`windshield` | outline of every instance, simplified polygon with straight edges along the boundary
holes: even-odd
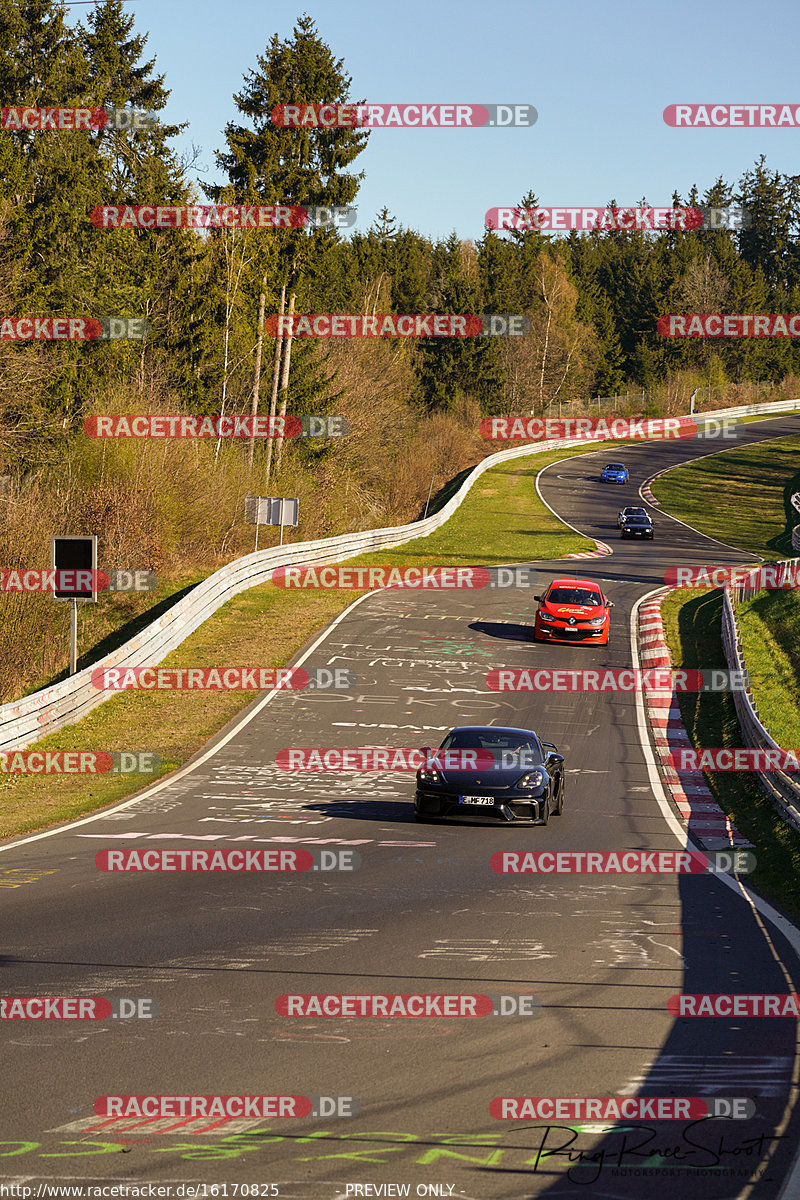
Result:
[[[447,735],[440,749],[482,749],[491,751],[498,759],[503,752],[515,752],[528,763],[543,763],[542,751],[537,738],[510,730],[481,729],[483,730],[464,730],[454,731]]]
[[[627,519],[627,523],[633,525],[650,525],[650,519],[646,516],[633,516]]]
[[[544,598],[547,603],[589,606],[601,606],[601,600],[600,593],[575,587],[551,587]]]
[[[605,469],[607,470],[622,471],[625,469],[623,464],[612,464],[607,465]]]

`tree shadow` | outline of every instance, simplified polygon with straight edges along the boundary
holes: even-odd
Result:
[[[77,667],[79,671],[104,658],[157,620],[193,590],[199,584],[193,583],[177,591],[129,621],[108,635],[78,658]],[[34,691],[39,691],[69,678],[69,672],[66,668],[45,683],[37,685]],[[25,695],[34,694],[30,692]]]

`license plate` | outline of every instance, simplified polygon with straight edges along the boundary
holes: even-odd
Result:
[[[478,796],[462,795],[460,798],[460,803],[474,805],[483,805],[490,806],[495,804],[495,798],[491,796]]]

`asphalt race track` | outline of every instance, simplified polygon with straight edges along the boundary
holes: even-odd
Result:
[[[791,1019],[674,1019],[666,1004],[673,993],[800,991],[800,965],[784,937],[758,914],[738,887],[709,876],[503,876],[489,869],[496,850],[679,849],[653,790],[634,694],[509,694],[488,692],[484,676],[496,667],[632,665],[631,619],[638,601],[660,586],[669,565],[753,561],[658,513],[654,543],[619,540],[615,514],[655,472],[729,444],[697,440],[611,448],[555,464],[540,476],[541,495],[566,522],[612,546],[613,557],[536,564],[541,588],[371,593],[328,627],[307,663],[351,668],[359,680],[353,694],[286,692],[257,700],[176,776],[114,811],[0,846],[2,996],[153,997],[160,1009],[151,1020],[7,1022],[3,1072],[7,1102],[0,1138],[0,1183],[116,1183],[189,1183],[277,1185],[280,1197],[412,1195],[684,1200],[782,1197],[798,1143],[796,1022]],[[565,812],[546,827],[517,829],[414,824],[412,813],[413,774],[290,773],[274,766],[276,752],[291,746],[437,745],[449,727],[478,721],[532,727],[567,756]],[[587,1122],[495,1120],[488,1110],[494,1097],[637,1096],[750,1097],[757,1111],[750,1121],[648,1122],[613,1132]],[[360,870],[295,874],[103,873],[94,864],[99,849],[160,847],[352,849],[361,856]],[[534,993],[543,1006],[536,1017],[371,1018],[287,1017],[275,1012],[278,995],[340,993]],[[95,1099],[107,1095],[285,1095],[356,1097],[361,1108],[355,1116],[231,1120],[123,1119],[95,1116]],[[556,573],[597,579],[615,604],[608,647],[549,646],[532,643],[533,598]],[[797,433],[797,416],[740,427],[740,442]],[[625,487],[599,483],[601,465],[619,456],[632,470]],[[375,1188],[410,1184],[410,1192]]]

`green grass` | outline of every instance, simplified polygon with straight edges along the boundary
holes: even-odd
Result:
[[[795,555],[791,545],[791,529],[797,515],[790,502],[791,495],[800,491],[800,437],[796,436],[727,451],[670,471],[654,483],[653,492],[667,510],[694,527],[768,560]],[[800,745],[800,606],[796,591],[764,590],[736,610],[744,644],[744,658],[753,681],[754,696],[765,725],[777,742],[789,749]]]
[[[743,656],[750,674],[761,720],[779,745],[792,749],[800,747],[800,596],[795,590],[770,590],[761,592],[738,606],[736,615],[742,639]]]
[[[671,470],[651,484],[653,493],[665,511],[711,537],[746,551],[772,559],[793,556],[790,533],[791,494],[800,491],[800,435],[734,448]]]
[[[748,878],[756,889],[795,920],[800,920],[800,835],[782,820],[753,776],[744,772],[717,771],[705,773],[706,781],[718,804],[755,848],[757,868]],[[665,632],[675,668],[703,670],[726,667],[721,641],[722,594],[718,590],[695,593],[681,590],[672,593],[662,604]],[[741,734],[731,693],[682,693],[679,698],[682,720],[694,746],[713,748],[742,746]]]
[[[458,565],[495,565],[558,558],[570,553],[595,549],[595,542],[569,531],[539,500],[535,487],[536,477],[545,465],[576,455],[574,450],[550,452],[501,464],[483,474],[470,491],[469,497],[443,527],[426,537],[414,539],[392,550],[375,552],[353,561],[413,565],[428,565],[435,563]],[[595,445],[577,453],[596,452]]]
[[[790,534],[794,511],[789,503],[792,493],[800,491],[800,437],[792,437],[733,449],[672,470],[654,482],[652,490],[665,510],[706,534],[771,561],[793,555]],[[796,591],[763,591],[737,608],[745,658],[762,720],[777,742],[787,748],[800,747],[800,600]],[[742,772],[706,772],[707,782],[718,803],[755,847],[759,866],[751,878],[755,887],[794,918],[800,917],[800,835],[784,823],[753,776]],[[678,591],[671,594],[661,607],[675,667],[706,669],[726,666],[721,643],[722,594],[718,591]],[[679,701],[685,727],[695,747],[733,747],[743,745],[731,693],[682,694]]]
[[[575,455],[572,449],[505,463],[483,474],[455,515],[440,531],[389,552],[379,552],[350,560],[347,565],[374,562],[396,565],[487,565],[535,560],[593,548],[595,543],[566,529],[539,500],[535,488],[535,477],[545,464]],[[259,666],[269,668],[286,665],[306,642],[362,593],[351,591],[288,590],[267,584],[248,590],[230,600],[162,662],[162,667]],[[98,707],[87,718],[36,743],[36,750],[145,750],[162,758],[161,776],[181,765],[255,697],[253,692],[163,692],[122,692]],[[11,837],[57,824],[117,802],[152,782],[153,776],[19,775],[0,775],[0,837]],[[113,633],[103,645],[104,654],[149,622],[139,615],[135,623]],[[178,596],[160,596],[160,606],[149,614],[150,621]],[[97,647],[91,661],[100,656]]]

